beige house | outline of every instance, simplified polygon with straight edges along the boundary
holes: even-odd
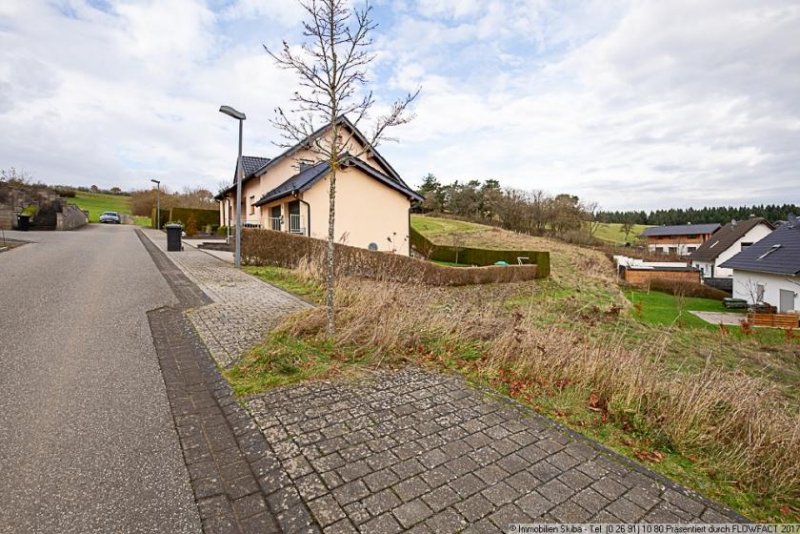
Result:
[[[410,188],[349,120],[342,116],[338,121],[340,135],[349,155],[344,158],[342,167],[337,173],[335,234],[337,242],[353,246],[408,255],[410,214],[411,205],[423,198]],[[330,165],[310,147],[331,133],[331,127],[327,126],[313,133],[305,140],[272,159],[267,158],[243,156],[242,209],[243,226],[262,228],[295,233],[318,239],[328,239],[329,183]],[[215,197],[219,201],[221,225],[235,225],[236,186],[235,182]]]

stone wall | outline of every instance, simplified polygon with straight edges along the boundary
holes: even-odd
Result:
[[[88,222],[88,213],[81,210],[76,206],[69,204],[64,204],[60,213],[57,214],[56,230],[62,231],[65,230],[71,230],[85,226]]]
[[[5,206],[0,206],[0,229],[4,229],[8,230],[16,227],[16,212],[12,209]]]

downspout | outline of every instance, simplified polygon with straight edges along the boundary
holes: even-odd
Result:
[[[407,234],[408,238],[407,241],[408,251],[408,255],[410,258],[412,249],[411,246],[411,214],[413,207],[413,203],[410,203],[408,210],[408,223]]]
[[[310,204],[303,200],[298,197],[297,196],[297,200],[301,203],[305,204],[307,208],[307,237],[311,237],[311,217]]]

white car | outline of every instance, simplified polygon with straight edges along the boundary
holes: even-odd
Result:
[[[121,224],[121,218],[118,212],[108,211],[102,213],[99,218],[99,223]]]

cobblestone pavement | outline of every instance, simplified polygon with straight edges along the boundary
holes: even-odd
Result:
[[[737,522],[745,519],[515,404],[493,398],[466,385],[463,379],[411,369],[376,374],[372,379],[353,382],[318,382],[274,390],[246,402],[282,468],[260,478],[271,506],[285,516],[297,515],[310,528],[321,527],[324,532],[505,532],[510,523]]]
[[[221,367],[228,367],[235,363],[245,351],[262,341],[271,328],[285,315],[309,307],[308,303],[242,272],[235,270],[230,265],[211,255],[189,246],[180,252],[165,252],[187,277],[215,302],[189,310],[187,315],[213,357]],[[143,231],[160,250],[166,251],[166,234],[153,230]]]

